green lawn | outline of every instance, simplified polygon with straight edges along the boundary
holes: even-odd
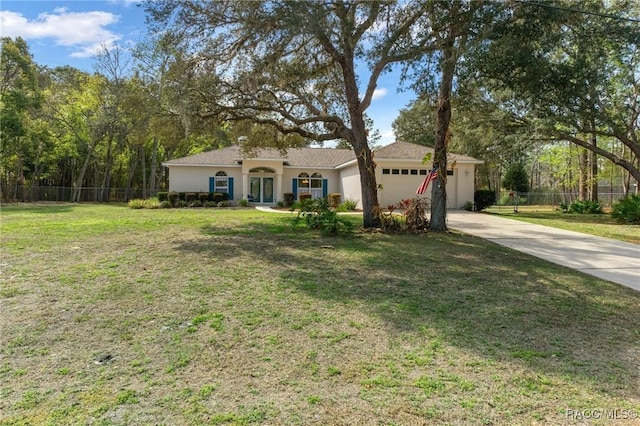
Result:
[[[588,214],[564,213],[554,210],[549,206],[519,206],[518,213],[515,213],[513,207],[510,206],[492,207],[486,210],[487,213],[499,215],[507,218],[578,232],[640,244],[640,225],[620,224],[613,219],[610,214]]]
[[[566,269],[476,238],[459,234],[391,235],[365,233],[331,239],[303,229],[291,230],[289,215],[227,209],[132,210],[113,205],[2,206],[0,377],[0,425],[153,425],[258,424],[280,425],[585,424],[581,415],[595,409],[623,418],[640,413],[640,293]],[[593,424],[609,423],[603,418],[593,420]],[[629,418],[615,424],[631,424]]]

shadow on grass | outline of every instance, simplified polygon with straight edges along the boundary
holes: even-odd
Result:
[[[2,203],[1,206],[2,214],[23,213],[48,214],[65,213],[70,212],[74,209],[74,204],[60,204],[38,203],[26,203],[12,204]]]
[[[436,331],[448,344],[496,361],[522,362],[540,373],[574,377],[595,382],[601,391],[624,397],[636,397],[640,380],[639,360],[640,354],[640,294],[632,290],[545,262],[474,237],[455,234],[403,235],[368,235],[326,238],[304,231],[291,231],[287,219],[268,225],[258,222],[245,222],[240,230],[230,231],[227,227],[211,225],[201,230],[208,238],[182,244],[181,249],[205,254],[211,250],[224,250],[226,257],[245,256],[270,264],[268,275],[278,274],[279,285],[305,292],[319,301],[354,304],[357,308],[379,317],[399,333],[423,333],[426,327]]]

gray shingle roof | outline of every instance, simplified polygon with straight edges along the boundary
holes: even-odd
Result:
[[[329,167],[332,168],[356,158],[352,150],[325,148],[292,148],[288,150],[286,156],[276,149],[261,149],[257,151],[252,155],[248,156],[242,152],[239,146],[232,146],[221,149],[214,150],[191,156],[170,160],[162,163],[167,166],[176,165],[217,165],[221,166],[236,165],[243,159],[281,159],[289,165],[294,167],[299,166]]]
[[[401,141],[398,141],[383,147],[375,151],[375,160],[386,159],[411,159],[422,160],[427,153],[431,153],[433,156],[433,148]],[[482,163],[481,161],[471,157],[452,153],[448,153],[447,158],[448,162],[454,161],[467,162]]]
[[[356,159],[353,150],[328,148],[290,148],[284,157],[280,151],[273,149],[260,149],[250,156],[243,153],[238,145],[224,148],[205,152],[191,156],[170,160],[162,163],[167,166],[191,165],[196,166],[208,165],[223,166],[238,165],[242,159],[281,159],[292,167],[308,167],[333,168]],[[375,160],[386,159],[414,159],[420,162],[428,152],[433,153],[433,149],[419,145],[399,141],[375,150]],[[481,163],[479,160],[466,156],[454,154],[448,154],[448,161],[474,162]]]

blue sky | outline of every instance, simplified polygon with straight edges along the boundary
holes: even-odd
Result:
[[[4,37],[21,37],[26,40],[36,63],[52,67],[68,65],[90,72],[94,71],[94,62],[93,55],[104,45],[108,46],[116,43],[122,47],[126,47],[143,39],[146,32],[144,13],[137,0],[117,0],[95,1],[84,0],[72,1],[42,0],[0,0],[0,34]],[[398,74],[391,72],[380,77],[374,100],[366,113],[374,120],[374,127],[378,129],[382,137],[379,144],[385,145],[394,141],[391,124],[398,114],[399,110],[415,97],[412,91],[398,93]]]

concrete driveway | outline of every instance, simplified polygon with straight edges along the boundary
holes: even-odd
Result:
[[[447,214],[448,228],[486,239],[507,247],[607,280],[632,288],[640,292],[640,245],[569,231],[498,217],[488,214],[467,212],[463,210],[449,210]]]

